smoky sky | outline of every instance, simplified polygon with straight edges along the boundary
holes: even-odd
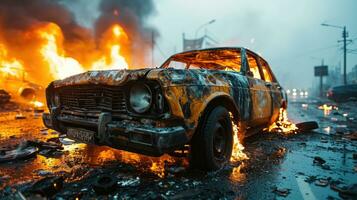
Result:
[[[64,6],[58,3],[58,1],[48,0],[33,0],[29,1],[25,0],[0,0],[0,17],[2,30],[5,32],[5,37],[12,37],[6,34],[9,30],[11,34],[11,30],[18,31],[23,31],[37,24],[42,23],[51,22],[55,23],[60,26],[63,32],[64,36],[67,40],[76,39],[83,39],[86,35],[87,30],[80,25],[76,22],[73,14]]]
[[[154,2],[151,0],[102,0],[99,4],[98,8],[100,12],[100,16],[96,20],[94,24],[95,29],[95,33],[97,37],[103,34],[108,28],[108,27],[114,23],[119,23],[130,36],[130,40],[132,41],[132,53],[134,56],[133,61],[133,65],[139,64],[140,65],[149,66],[149,64],[137,62],[143,58],[148,58],[151,54],[147,51],[142,50],[151,50],[151,46],[153,45],[153,38],[159,37],[159,34],[155,27],[147,25],[148,18],[156,13]]]
[[[146,1],[138,0],[102,0],[99,5],[99,9],[101,13],[95,24],[96,30],[96,34],[101,35],[111,24],[116,23],[120,24],[131,33],[141,33],[144,37],[146,32],[151,32],[155,29],[146,25],[146,21],[150,15],[152,15],[155,10],[154,3],[150,0],[144,0]]]
[[[357,11],[357,1],[353,0],[298,0],[218,0],[197,0],[193,1],[177,0],[156,0],[157,14],[151,23],[158,27],[160,34],[155,57],[158,64],[172,53],[182,51],[182,33],[186,32],[186,37],[193,38],[199,26],[215,18],[216,22],[198,31],[198,36],[204,35],[205,31],[219,42],[218,46],[243,46],[261,54],[269,63],[278,79],[285,88],[299,87],[305,89],[318,86],[318,78],[313,77],[313,66],[322,64],[320,60],[324,59],[324,64],[328,65],[330,69],[343,65],[342,43],[337,42],[342,39],[342,29],[321,26],[320,23],[328,23],[342,26],[346,25],[351,40],[357,39]],[[350,53],[347,57],[347,71],[351,71],[353,66],[357,65],[357,55]],[[348,45],[348,49],[357,49],[356,40]],[[162,49],[161,53],[158,48]]]
[[[298,1],[288,0],[218,0],[102,0],[21,0],[0,0],[0,16],[11,16],[4,19],[7,25],[12,28],[20,28],[32,23],[42,21],[53,21],[63,28],[66,39],[74,39],[86,41],[87,37],[85,33],[90,32],[97,39],[111,22],[118,22],[126,29],[131,30],[135,49],[146,48],[151,45],[151,35],[158,36],[155,40],[154,62],[156,67],[172,54],[182,51],[182,32],[192,39],[199,26],[215,18],[216,22],[198,31],[198,37],[207,33],[219,42],[218,46],[243,46],[261,54],[269,63],[279,81],[286,87],[292,87],[311,88],[318,84],[318,80],[313,75],[313,66],[321,64],[322,58],[329,68],[343,67],[342,46],[336,41],[341,40],[341,30],[328,27],[322,27],[320,23],[328,23],[342,26],[346,25],[352,42],[349,42],[348,49],[356,49],[357,27],[355,20],[357,16],[355,9],[357,5],[357,1],[351,0],[302,0]],[[357,54],[350,53],[347,57],[347,69],[348,73],[357,63]],[[151,56],[150,51],[138,56]],[[114,10],[118,10],[118,15],[113,15]]]

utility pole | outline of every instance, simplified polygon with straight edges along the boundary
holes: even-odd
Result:
[[[203,28],[206,26],[207,26],[214,23],[216,20],[214,19],[206,23],[201,25],[202,26],[198,27],[195,33],[195,37],[193,38],[197,39],[198,32]]]
[[[348,33],[346,31],[346,26],[344,26],[343,29],[343,33],[342,37],[343,35],[344,53],[344,85],[347,85],[346,68],[347,64],[347,59],[346,52],[347,54],[346,40],[347,36],[348,38]]]
[[[320,97],[323,97],[323,76],[320,76]],[[324,66],[324,59],[322,59],[321,64],[321,66]]]
[[[342,41],[337,41],[339,42],[343,42],[344,59],[344,64],[343,77],[343,81],[344,85],[347,85],[347,74],[346,76],[347,70],[347,41],[351,41],[352,40],[347,40],[348,34],[347,29],[346,31],[346,26],[340,26],[334,25],[323,23],[320,25],[325,26],[332,27],[336,28],[343,29],[342,35],[343,39]]]

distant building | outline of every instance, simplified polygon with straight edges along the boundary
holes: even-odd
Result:
[[[331,67],[329,71],[328,75],[325,80],[324,83],[324,89],[327,90],[328,88],[344,84],[342,83],[342,79],[341,68],[340,66],[334,66],[336,67]]]
[[[357,84],[357,65],[355,65],[352,69],[352,71],[347,74],[347,79],[349,84]]]

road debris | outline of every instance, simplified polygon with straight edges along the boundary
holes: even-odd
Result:
[[[58,191],[62,189],[63,185],[63,181],[64,181],[63,177],[59,176],[50,176],[52,177],[47,177],[42,179],[38,181],[30,188],[30,192],[35,194],[39,194],[43,196],[44,197],[50,197],[57,193]]]
[[[21,113],[20,113],[16,115],[15,118],[15,119],[19,120],[26,119],[26,116]]]
[[[273,193],[277,194],[278,195],[283,197],[287,197],[289,195],[290,191],[290,189],[286,188],[282,188],[274,187],[273,189]]]
[[[313,130],[319,128],[318,123],[315,121],[306,121],[308,122],[304,122],[296,124],[296,126],[299,130],[299,132],[301,132]]]
[[[315,185],[323,187],[325,187],[329,184],[329,180],[328,179],[320,178],[322,179],[318,179],[315,183]]]
[[[138,177],[134,178],[130,178],[123,180],[118,181],[117,184],[122,187],[135,187],[139,185],[140,185],[140,178]]]
[[[315,156],[313,162],[314,164],[321,165],[325,164],[326,162],[324,159],[318,156]]]
[[[100,175],[95,181],[92,185],[92,186],[94,190],[97,194],[106,194],[110,193],[114,190],[115,190],[117,184],[115,180],[112,176],[106,175]]]
[[[28,146],[27,143],[21,143],[16,149],[0,150],[0,163],[4,162],[8,162],[18,160],[24,160],[32,157],[35,156],[38,151],[38,149],[37,148],[32,146]]]
[[[59,141],[64,145],[70,145],[75,143],[75,141],[71,139],[64,137],[59,137]]]
[[[357,132],[353,132],[355,133],[348,134],[343,137],[345,138],[353,141],[357,141]]]
[[[337,184],[331,184],[330,188],[338,192],[341,197],[345,199],[356,199],[357,197],[357,184],[353,184],[348,186],[340,186]]]

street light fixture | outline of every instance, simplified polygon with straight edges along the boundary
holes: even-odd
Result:
[[[343,40],[342,39],[344,46],[344,74],[343,73],[344,85],[348,84],[347,83],[347,78],[346,73],[347,59],[346,52],[347,50],[346,45],[348,34],[346,30],[346,26],[331,25],[331,24],[322,23],[321,25],[324,26],[336,28],[338,28],[343,30],[342,34]]]
[[[197,37],[197,35],[200,30],[206,26],[207,26],[214,23],[216,20],[214,19],[210,21],[201,25],[196,31],[195,34],[195,40]]]

